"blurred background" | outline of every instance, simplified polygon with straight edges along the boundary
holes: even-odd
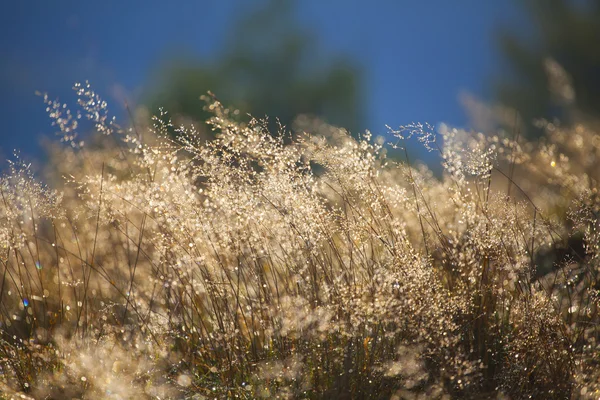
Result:
[[[74,1],[3,1],[0,12],[0,159],[12,156],[13,148],[32,158],[42,157],[40,139],[55,135],[41,98],[35,92],[48,92],[51,98],[73,101],[72,83],[88,80],[109,103],[110,109],[122,121],[127,121],[124,104],[156,110],[161,105],[180,121],[202,121],[205,117],[199,96],[211,90],[224,102],[256,116],[278,117],[288,127],[298,114],[316,115],[327,122],[348,128],[354,134],[368,129],[375,135],[386,135],[386,125],[393,127],[417,121],[480,129],[494,129],[481,104],[506,106],[523,120],[523,133],[533,138],[537,133],[530,120],[539,117],[569,119],[573,112],[573,96],[548,84],[553,65],[561,66],[555,72],[577,93],[577,113],[592,117],[600,111],[600,0],[533,0],[448,2],[443,0],[358,2],[350,1],[237,0],[172,2],[107,0],[100,2]]]

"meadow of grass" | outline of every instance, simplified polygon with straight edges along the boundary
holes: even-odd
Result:
[[[0,187],[0,398],[69,399],[133,399],[308,398],[312,399],[515,398],[596,398],[600,396],[599,340],[600,194],[600,135],[588,125],[561,126],[545,122],[546,139],[529,144],[514,132],[484,135],[443,127],[439,131],[417,124],[389,131],[394,143],[388,145],[366,133],[355,139],[344,130],[316,121],[305,121],[305,130],[268,132],[272,124],[259,120],[243,121],[236,112],[208,98],[216,139],[207,142],[194,126],[173,126],[165,113],[151,119],[133,115],[130,128],[121,128],[108,116],[106,104],[86,85],[76,85],[79,112],[45,97],[47,109],[64,143],[52,145],[42,181],[34,178],[26,162],[15,158]],[[438,178],[424,166],[413,163],[404,143],[410,136],[441,157],[444,173]],[[92,121],[97,133],[84,144],[76,134],[82,121]],[[385,157],[390,146],[402,150],[402,163]]]

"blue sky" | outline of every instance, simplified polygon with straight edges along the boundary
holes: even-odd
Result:
[[[0,159],[10,155],[15,147],[31,157],[38,155],[40,137],[54,135],[40,98],[33,94],[37,90],[68,99],[73,82],[87,80],[110,102],[116,93],[124,93],[133,100],[148,81],[151,70],[169,54],[182,51],[209,60],[217,55],[233,25],[240,15],[255,6],[253,2],[226,0],[186,1],[130,1],[107,0],[99,2],[66,0],[56,1],[3,1],[0,7],[0,117],[3,122],[0,134]],[[457,96],[462,92],[469,92],[485,100],[490,99],[489,78],[501,70],[502,59],[494,44],[493,32],[501,25],[518,25],[519,11],[511,1],[489,1],[467,0],[452,2],[440,0],[414,1],[375,1],[307,0],[298,2],[296,16],[299,23],[319,37],[322,53],[343,53],[355,59],[364,69],[366,81],[367,126],[373,133],[384,133],[386,124],[394,126],[415,121],[464,125],[468,122]]]

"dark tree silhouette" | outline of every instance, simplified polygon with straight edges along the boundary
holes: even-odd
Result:
[[[518,0],[530,21],[529,32],[517,32],[505,29],[498,34],[498,43],[508,63],[511,74],[498,80],[494,84],[498,99],[501,103],[517,110],[525,123],[527,133],[531,136],[536,136],[537,130],[531,128],[531,121],[536,118],[551,118],[556,117],[565,122],[570,122],[574,116],[593,118],[600,118],[600,26],[600,0],[589,0],[582,2],[563,0]],[[556,87],[556,79],[569,80],[563,83],[574,89],[575,99],[569,98],[573,93],[556,93],[562,90]],[[557,73],[561,75],[560,69],[555,68],[558,63],[567,74],[551,77]]]
[[[359,69],[345,57],[336,57],[325,59],[317,54],[317,39],[308,32],[302,30],[293,19],[293,3],[289,1],[269,1],[264,7],[242,17],[235,26],[221,56],[216,60],[210,63],[192,59],[180,59],[158,70],[157,80],[146,97],[146,102],[155,112],[159,105],[176,118],[189,118],[201,126],[208,116],[199,97],[211,90],[224,104],[238,108],[244,114],[249,113],[256,117],[270,116],[288,127],[297,115],[305,114],[319,117],[330,123],[347,128],[354,132],[362,127],[363,113],[361,77]]]

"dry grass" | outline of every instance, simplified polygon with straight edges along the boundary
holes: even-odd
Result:
[[[439,180],[425,168],[385,159],[385,147],[365,135],[357,141],[342,130],[313,121],[311,133],[268,132],[264,121],[239,122],[236,114],[213,99],[209,103],[217,140],[202,142],[192,128],[169,126],[164,114],[145,127],[143,118],[123,130],[106,115],[106,105],[86,86],[77,86],[83,118],[91,119],[99,133],[93,146],[83,145],[76,136],[78,114],[46,98],[49,111],[69,146],[55,146],[46,173],[51,189],[37,182],[19,161],[0,182],[0,384],[7,397],[112,399],[147,398],[375,398],[475,398],[479,396],[505,398],[597,398],[600,385],[598,337],[598,264],[600,257],[598,178],[599,136],[591,129],[575,128],[584,143],[595,143],[593,153],[578,146],[572,136],[549,135],[546,145],[450,130],[437,134],[418,124],[395,131],[399,147],[410,134],[442,156],[445,172]],[[542,275],[537,268],[573,236],[584,238],[585,252],[551,260],[551,273]],[[567,153],[580,150],[586,159],[568,158]]]

